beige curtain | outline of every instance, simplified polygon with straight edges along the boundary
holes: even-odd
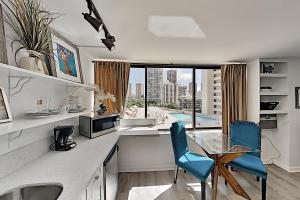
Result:
[[[116,102],[112,102],[111,100],[104,100],[104,104],[106,105],[108,109],[108,113],[115,113],[115,112],[123,114],[123,109],[125,105],[126,97],[128,86],[130,69],[130,65],[129,63],[121,62],[112,62],[96,61],[95,64],[95,84],[99,85],[102,90],[106,93],[108,92],[112,94],[116,97]]]
[[[246,64],[238,64],[234,65],[225,65],[221,67],[222,89],[222,119],[223,133],[228,135],[229,130],[229,126],[231,122],[238,120],[246,120],[247,116],[247,99],[246,70]]]

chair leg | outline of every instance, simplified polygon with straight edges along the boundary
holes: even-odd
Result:
[[[211,184],[213,187],[214,179],[214,170],[212,170],[211,173]]]
[[[175,185],[177,181],[178,172],[178,168],[180,167],[176,166],[175,169],[174,183]]]
[[[206,188],[205,190],[206,186],[206,182],[201,181],[201,199],[204,200],[206,199]]]
[[[262,177],[262,200],[266,200],[266,179],[263,179]]]
[[[256,181],[260,181],[260,177],[257,176],[256,179]]]
[[[227,182],[225,178],[225,184],[227,187]],[[225,166],[228,170],[228,165],[226,165]]]

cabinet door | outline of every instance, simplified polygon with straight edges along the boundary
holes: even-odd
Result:
[[[101,200],[101,180],[100,175],[98,172],[94,177],[93,184],[92,199],[93,200]]]
[[[86,199],[89,200],[93,200],[92,193],[93,195],[93,178],[88,185],[86,189]]]
[[[87,200],[87,191],[85,190],[81,195],[81,196],[80,200]]]

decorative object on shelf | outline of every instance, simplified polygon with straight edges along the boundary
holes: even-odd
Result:
[[[260,87],[261,92],[268,92],[272,91],[272,87],[268,86],[264,86],[266,87]]]
[[[115,48],[115,37],[110,34],[99,13],[92,0],[86,0],[88,9],[89,9],[89,13],[83,13],[81,14],[85,17],[83,18],[88,21],[93,27],[97,32],[100,32],[102,28],[104,31],[105,39],[101,39],[102,43],[111,51]],[[95,17],[95,18],[91,15],[93,14]]]
[[[28,54],[20,59],[19,67],[26,69],[48,74],[48,68],[47,70],[46,60],[52,58],[52,53],[50,50],[50,45],[49,36],[50,30],[49,26],[58,16],[57,14],[53,13],[42,7],[40,0],[9,0],[8,1],[1,0],[3,5],[7,8],[4,11],[5,20],[10,26],[13,30],[15,34],[10,36],[12,40],[11,46],[14,47],[15,42],[19,44],[16,49],[15,54],[15,61],[17,56],[21,50],[26,49]]]
[[[4,90],[4,89],[0,87],[0,123],[7,122],[8,122],[12,121],[12,117],[9,106],[5,91]]]
[[[274,69],[275,69],[275,65],[272,63],[262,63],[262,73],[273,73]]]
[[[0,63],[4,63],[7,64],[8,62],[7,54],[6,41],[4,26],[3,19],[3,15],[2,6],[0,3]]]
[[[106,111],[107,113],[107,108],[105,104],[101,103],[100,102],[99,108],[98,106],[97,112],[99,115],[103,115]]]
[[[262,129],[276,129],[277,127],[277,116],[274,114],[262,114],[260,118],[260,122],[259,124]]]
[[[300,87],[295,87],[295,107],[296,109],[300,109]]]
[[[95,95],[95,108],[98,110],[96,110],[100,116],[101,115],[103,114],[107,111],[107,107],[103,102],[103,100],[109,99],[110,100],[113,102],[117,101],[116,100],[115,96],[109,93],[105,93],[103,90],[102,91],[98,85],[95,85],[95,91],[94,89]]]
[[[44,118],[49,117],[60,114],[60,111],[58,110],[48,110],[48,109],[43,111],[31,113],[26,113],[25,116],[31,118]]]
[[[54,56],[52,62],[53,65],[55,70],[54,74],[59,78],[60,78],[80,83],[84,83],[83,82],[80,59],[79,53],[79,49],[73,44],[65,38],[58,33],[53,30],[52,29],[51,34],[52,44],[52,48]]]
[[[274,110],[277,106],[279,103],[280,102],[260,102],[260,110]]]
[[[19,62],[18,65],[20,67],[24,69],[25,69],[38,72],[44,74],[49,75],[49,72],[45,62],[42,54],[35,51],[29,50],[27,50],[28,56],[24,57],[21,57]]]
[[[68,105],[66,109],[68,112],[69,113],[77,113],[82,112],[87,109],[85,107],[84,109],[83,102],[83,97],[81,96],[69,96],[68,99]]]

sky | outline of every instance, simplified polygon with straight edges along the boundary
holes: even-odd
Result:
[[[144,85],[145,79],[145,72],[143,68],[131,68],[129,82],[130,83],[132,84],[132,93],[135,94],[135,87],[136,83],[143,83]],[[192,69],[189,69],[177,68],[177,82],[179,85],[183,85],[188,87],[189,83],[192,82]],[[201,70],[199,69],[197,70],[196,71],[196,75],[197,91],[200,91],[201,89]],[[164,68],[163,71],[163,81],[165,82],[167,79],[167,71],[175,68]]]

